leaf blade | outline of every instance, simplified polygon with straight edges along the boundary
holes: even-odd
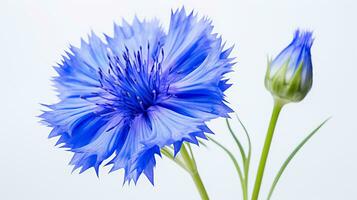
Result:
[[[229,157],[232,161],[236,169],[237,173],[238,173],[242,188],[242,191],[244,191],[246,190],[245,187],[244,177],[240,166],[233,154],[234,153],[232,153],[225,147],[217,141],[212,138],[208,136],[207,136],[209,139],[210,140],[218,146],[224,151],[226,152]]]
[[[170,148],[164,147],[160,150],[161,153],[168,158],[181,167],[186,171],[189,171],[187,167],[184,163],[183,161],[182,161],[178,158],[173,155],[173,152],[170,151]]]
[[[277,184],[280,179],[281,176],[286,168],[290,162],[303,146],[308,142],[310,138],[317,133],[317,131],[331,118],[329,118],[324,121],[316,128],[301,141],[297,147],[290,153],[288,157],[280,168],[276,176],[275,177],[271,187],[268,195],[267,200],[270,200],[271,197]]]
[[[235,134],[232,128],[228,119],[226,119],[226,123],[230,133],[232,136],[234,140],[240,151],[243,162],[244,163],[245,163],[247,158],[243,147],[239,140]]]
[[[243,123],[239,117],[237,113],[236,116],[236,117],[244,131],[246,135],[248,143],[248,150],[247,159],[246,159],[243,167],[244,169],[244,173],[245,183],[246,191],[242,192],[244,193],[244,199],[248,199],[249,194],[247,193],[249,192],[248,189],[249,172],[251,156],[252,149],[251,140],[248,131]]]

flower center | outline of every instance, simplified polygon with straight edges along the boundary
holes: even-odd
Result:
[[[128,115],[135,115],[145,112],[148,108],[156,103],[161,94],[165,92],[167,87],[162,78],[162,66],[161,66],[164,56],[163,48],[158,48],[154,51],[150,51],[150,45],[148,45],[146,51],[140,46],[139,50],[130,52],[126,46],[121,56],[115,55],[109,50],[107,55],[109,63],[107,64],[110,66],[104,69],[99,67],[99,79],[101,90],[103,92],[97,93],[103,99],[105,103],[100,105],[122,112]]]

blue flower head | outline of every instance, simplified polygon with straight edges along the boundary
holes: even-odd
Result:
[[[312,86],[312,69],[311,52],[310,50],[313,43],[312,32],[306,31],[302,31],[296,30],[293,40],[273,61],[269,61],[265,81],[266,88],[273,94],[273,96],[287,102],[297,102],[302,100],[310,90]]]
[[[218,117],[228,117],[228,113],[232,111],[226,104],[224,98],[224,92],[230,85],[223,76],[232,70],[232,59],[228,57],[233,48],[225,49],[221,38],[211,32],[213,27],[208,19],[198,17],[192,13],[187,14],[184,8],[172,13],[169,29],[167,33],[163,31],[157,20],[147,21],[141,21],[135,18],[130,26],[125,20],[122,25],[114,25],[114,37],[105,36],[105,43],[92,32],[87,43],[82,39],[80,49],[72,46],[60,65],[55,68],[58,74],[54,81],[60,101],[56,104],[48,105],[49,110],[45,111],[41,116],[44,122],[52,128],[49,138],[59,136],[57,144],[70,150],[74,155],[70,163],[76,169],[80,168],[80,173],[92,167],[98,172],[101,165],[112,165],[111,172],[123,168],[125,172],[125,181],[136,181],[143,172],[153,184],[153,169],[156,163],[155,154],[160,155],[160,148],[174,144],[175,154],[180,150],[182,142],[198,143],[197,138],[206,138],[204,133],[211,133],[205,122]]]

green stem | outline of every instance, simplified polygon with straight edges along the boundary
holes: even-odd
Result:
[[[277,99],[275,99],[273,111],[271,117],[270,122],[265,141],[260,159],[260,160],[257,173],[252,196],[252,200],[257,200],[258,198],[261,185],[265,168],[267,159],[269,152],[274,132],[279,115],[284,103]]]
[[[200,195],[202,200],[209,200],[209,198],[203,183],[197,169],[196,163],[195,162],[193,156],[191,157],[187,150],[185,146],[185,144],[183,144],[180,151],[183,159],[187,166],[189,170],[191,176]]]

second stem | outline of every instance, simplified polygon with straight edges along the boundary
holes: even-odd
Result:
[[[267,160],[272,140],[277,121],[281,110],[284,104],[284,103],[279,100],[275,99],[274,106],[269,125],[265,141],[261,155],[255,182],[252,196],[252,200],[257,200],[258,198],[261,185]]]
[[[189,169],[189,172],[191,176],[200,195],[202,200],[209,200],[208,194],[206,190],[199,174],[197,168],[195,161],[190,155],[187,150],[185,146],[185,144],[183,144],[181,148],[181,154],[184,161]],[[189,145],[188,143],[187,145]]]

